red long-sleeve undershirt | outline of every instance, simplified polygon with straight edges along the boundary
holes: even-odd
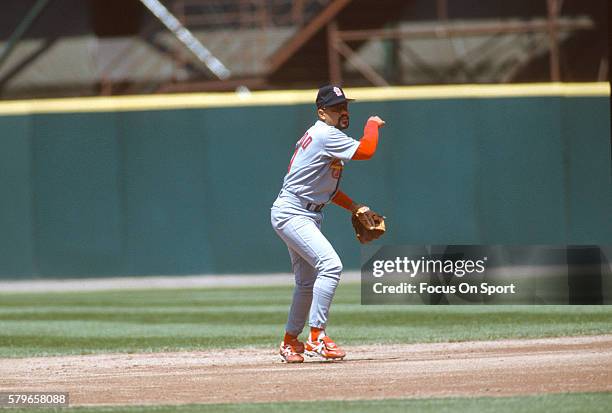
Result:
[[[376,151],[378,140],[378,123],[374,121],[368,121],[364,129],[364,134],[357,149],[352,158],[354,160],[367,160],[371,158]],[[340,190],[339,189],[331,201],[341,207],[350,211],[353,205],[353,201],[350,197]]]
[[[350,211],[353,204],[353,202],[351,198],[339,189],[333,198],[332,197],[332,202],[341,207]]]
[[[352,158],[354,160],[367,160],[371,158],[376,151],[378,140],[378,123],[374,121],[368,121],[364,129],[364,134],[357,149]]]

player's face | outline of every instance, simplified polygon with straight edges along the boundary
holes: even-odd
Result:
[[[349,120],[348,103],[344,102],[333,106],[327,107],[323,109],[323,119],[327,124],[335,127],[341,130],[347,129],[349,126]]]

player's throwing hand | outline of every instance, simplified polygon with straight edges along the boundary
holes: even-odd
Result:
[[[386,122],[380,118],[381,117],[375,115],[368,118],[368,121],[373,121],[377,123],[379,128],[385,126]]]

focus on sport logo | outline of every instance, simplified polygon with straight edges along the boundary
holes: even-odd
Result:
[[[342,96],[342,92],[340,88],[336,87],[334,87],[333,90],[337,96]]]

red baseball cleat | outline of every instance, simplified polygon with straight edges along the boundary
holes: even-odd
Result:
[[[280,345],[280,349],[279,353],[283,361],[289,363],[302,363],[304,360],[302,353],[304,353],[304,349],[305,347],[303,343],[296,339],[287,342],[283,341]]]
[[[327,360],[342,360],[347,354],[337,346],[333,340],[322,332],[319,336],[317,340],[313,341],[309,339],[305,344],[305,353],[307,356],[314,357],[316,356],[321,357]]]

